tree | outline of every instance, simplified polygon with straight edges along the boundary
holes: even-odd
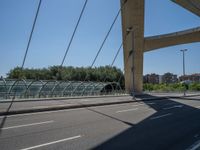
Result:
[[[71,67],[73,66],[65,67],[55,66],[51,66],[47,68],[37,69],[31,68],[33,69],[25,68],[22,71],[21,68],[17,67],[13,69],[7,74],[8,78],[16,79],[23,78],[27,79],[44,80],[60,80],[81,81],[85,81],[104,82],[116,82],[120,81],[120,85],[124,88],[124,77],[123,73],[120,69],[116,67],[106,66],[102,66],[93,68],[89,67]]]

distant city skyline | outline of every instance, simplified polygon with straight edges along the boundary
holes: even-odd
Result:
[[[200,72],[199,74],[195,74],[187,75],[177,76],[176,74],[170,73],[169,72],[161,75],[155,73],[149,74],[147,74],[143,76],[143,83],[150,83],[154,84],[165,83],[175,83],[179,82],[192,83],[200,83]]]
[[[167,73],[169,73],[179,76],[177,77],[184,76],[183,74],[180,75],[176,74],[172,73],[174,72],[166,72],[161,74],[155,73],[152,72],[152,73],[143,74],[143,76],[148,75],[157,75],[161,76]],[[200,73],[194,73],[190,74],[186,74],[185,76],[196,75],[200,75]]]
[[[60,64],[79,14],[85,0],[58,0],[43,0],[42,3],[41,8],[29,52],[25,64],[25,68],[41,68]],[[0,76],[5,76],[10,70],[17,66],[21,66],[22,61],[29,34],[39,0],[31,1],[21,0],[17,1],[7,0],[2,0],[0,3],[0,18],[2,21],[0,25],[0,49],[1,53],[0,58]],[[110,25],[120,7],[120,0],[89,0],[84,14],[68,55],[64,64],[66,66],[90,66],[95,55]],[[200,18],[197,16],[170,1],[161,1],[148,0],[145,4],[145,36],[149,36],[169,33],[200,26]],[[144,53],[144,75],[153,73],[162,74],[169,72],[176,74],[179,76],[182,75],[182,56],[181,49],[189,49],[186,53],[186,74],[200,73],[200,43],[193,43],[189,44],[179,45]],[[107,65],[111,64],[115,54],[122,41],[121,24],[121,17],[119,17],[100,55],[94,66]],[[123,70],[123,51],[121,51],[115,65]]]

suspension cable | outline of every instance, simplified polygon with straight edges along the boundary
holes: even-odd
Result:
[[[28,42],[25,53],[22,64],[21,68],[21,72],[23,70],[24,66],[27,56],[27,55],[30,45],[32,38],[33,33],[34,31],[35,25],[37,21],[38,16],[40,9],[42,0],[39,0],[39,1],[36,13],[32,27]],[[14,95],[12,99],[12,104],[15,99],[16,94],[17,90],[17,88],[14,92]],[[18,80],[17,83],[15,86],[18,86],[19,82]]]
[[[99,55],[108,37],[117,19],[121,11],[127,2],[129,0],[124,0],[123,3],[118,12],[111,25],[102,43],[93,61],[90,67],[92,68],[94,65],[97,59],[97,58]]]
[[[114,19],[114,20],[111,25],[102,43],[93,61],[90,67],[92,68],[96,61],[98,56],[99,56],[100,53],[109,35],[118,17],[121,11],[121,9],[120,9]]]
[[[42,0],[39,0],[39,2],[36,13],[32,27],[28,42],[25,53],[22,64],[21,69],[22,71],[24,67],[24,66],[27,56],[27,55],[29,48],[32,38],[32,37],[34,30],[37,19],[39,12]]]
[[[73,40],[78,27],[84,12],[87,4],[88,0],[85,0],[85,2],[82,9],[79,17],[75,27],[72,35],[69,43],[66,50],[62,61],[60,66],[62,67],[64,63],[69,50]]]
[[[114,19],[105,37],[96,55],[90,67],[88,68],[92,68],[94,65],[96,61],[98,56],[99,56],[99,54],[101,51],[110,33],[119,15],[121,11],[124,7],[128,0],[124,0],[123,4],[122,5],[117,13],[117,14]],[[88,73],[87,73],[84,80],[83,79],[84,83],[86,81],[88,77]],[[123,44],[122,43],[117,53],[119,53],[120,50]],[[112,64],[114,64],[115,60],[113,60]],[[115,59],[116,59],[118,54],[116,54]]]
[[[109,66],[109,67],[113,67],[113,66],[115,62],[117,57],[118,57],[119,53],[122,48],[123,44],[123,41],[118,49],[116,54],[112,62]],[[106,82],[107,78],[107,77],[106,75],[103,81],[104,82]]]
[[[117,57],[118,57],[120,50],[122,49],[123,43],[121,43],[121,44],[112,62],[110,66],[112,67],[113,66],[115,62]]]

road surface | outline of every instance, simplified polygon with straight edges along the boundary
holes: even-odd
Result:
[[[187,150],[194,150],[200,148],[200,97],[190,97],[186,99],[168,99],[121,104],[105,106],[54,111],[43,112],[28,114],[22,114],[10,116],[0,116],[0,150],[30,150],[34,149],[41,150],[67,150],[102,149],[120,149],[143,150]]]

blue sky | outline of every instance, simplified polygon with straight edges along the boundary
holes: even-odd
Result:
[[[42,3],[40,12],[35,29],[25,65],[25,68],[41,68],[56,65],[60,65],[68,43],[84,2],[84,0],[43,0]],[[4,75],[16,66],[21,66],[31,28],[38,3],[38,0],[0,0],[0,53],[0,75]],[[120,6],[119,0],[89,0],[87,7],[69,52],[66,58],[64,65],[69,66],[90,66],[100,46],[102,41],[116,14]],[[168,0],[146,0],[145,21],[145,36],[149,36],[173,32],[195,27],[200,26],[200,18]],[[182,56],[179,49],[188,49],[186,56],[186,73],[188,74],[200,72],[200,43],[191,43],[193,44],[188,44],[164,48],[150,52],[144,54],[144,74],[150,73],[154,73],[162,74],[166,72],[171,72],[180,75],[182,74]],[[94,66],[109,65],[122,41],[121,24],[121,18],[118,19],[106,43]],[[121,51],[119,56],[115,65],[123,69],[123,53]]]

